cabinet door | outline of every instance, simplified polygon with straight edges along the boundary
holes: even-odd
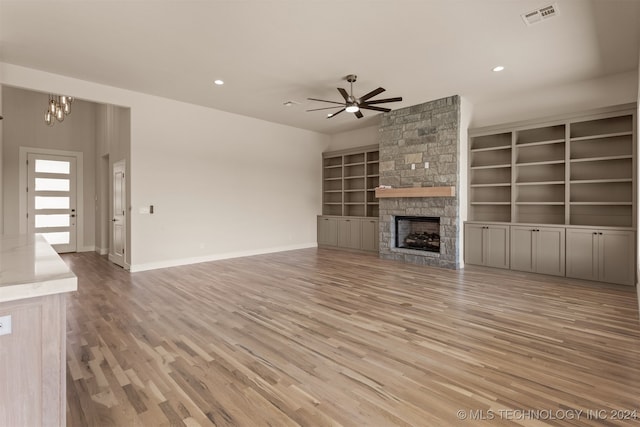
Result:
[[[361,249],[361,223],[360,219],[352,218],[342,218],[338,220],[338,246],[341,247],[353,249]]]
[[[535,266],[534,240],[536,233],[532,227],[528,227],[512,226],[510,232],[511,243],[510,248],[510,263],[511,269],[521,271],[531,272],[535,271],[536,265]]]
[[[566,276],[569,277],[590,280],[598,280],[598,237],[597,230],[589,229],[572,229],[568,228],[566,232]]]
[[[317,236],[318,244],[321,245],[337,246],[338,242],[338,238],[337,221],[335,218],[318,217],[317,228]]]
[[[485,264],[486,266],[509,269],[510,265],[509,258],[509,226],[487,226],[484,231],[484,241],[485,239],[484,252]]]
[[[465,264],[482,265],[484,264],[483,253],[483,237],[484,227],[480,224],[465,224],[464,231],[464,250]]]
[[[536,228],[535,237],[535,270],[537,273],[561,276],[565,276],[565,228],[558,228],[550,227],[548,228]]]
[[[633,285],[635,282],[634,266],[635,262],[634,250],[635,244],[634,232],[630,231],[602,231],[598,233],[599,275],[598,280],[610,283]]]
[[[379,248],[379,231],[378,220],[370,219],[363,219],[361,222],[361,233],[362,249],[364,250],[377,252]]]

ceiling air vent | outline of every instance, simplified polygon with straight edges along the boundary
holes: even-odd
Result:
[[[556,3],[543,7],[537,9],[521,15],[522,18],[527,25],[528,26],[541,22],[544,20],[557,16],[559,12],[558,7]]]

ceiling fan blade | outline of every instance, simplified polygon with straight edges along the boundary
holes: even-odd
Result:
[[[359,105],[360,109],[366,109],[384,112],[388,112],[392,110],[388,108],[386,108],[378,107],[366,105]]]
[[[327,116],[328,119],[333,117],[342,112],[345,111],[345,108],[340,109],[342,110],[337,111],[337,112]]]
[[[342,105],[344,105],[344,102],[338,102],[325,100],[313,98],[307,98],[308,100],[315,101],[330,103]]]
[[[363,102],[370,98],[379,94],[385,91],[385,89],[381,87],[378,87],[378,88],[370,92],[359,98],[359,102]]]
[[[383,99],[368,101],[360,104],[368,105],[384,103],[389,102],[397,102],[402,101],[402,97],[396,97],[392,98]]]
[[[361,111],[359,110],[354,113],[357,118],[359,119],[364,117]]]
[[[349,102],[349,95],[345,89],[341,88],[337,88],[337,89],[343,97],[346,102]]]
[[[336,105],[337,106],[327,107],[320,108],[314,109],[310,109],[306,110],[306,112],[315,111],[331,109],[341,108],[340,106]],[[343,105],[342,103],[341,105]]]

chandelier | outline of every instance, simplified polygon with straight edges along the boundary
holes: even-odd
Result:
[[[53,126],[56,121],[61,122],[64,120],[65,116],[70,114],[71,110],[71,105],[73,101],[73,97],[62,95],[49,95],[48,107],[45,113],[44,119],[46,124],[49,126]]]

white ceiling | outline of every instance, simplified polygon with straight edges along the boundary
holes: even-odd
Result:
[[[141,92],[153,94],[319,132],[334,133],[374,124],[380,113],[364,111],[364,120],[347,113],[326,120],[326,111],[304,112],[329,105],[305,100],[310,97],[341,101],[337,87],[349,88],[343,77],[353,72],[359,76],[353,92],[357,96],[381,86],[388,90],[376,98],[403,96],[403,102],[386,105],[396,109],[455,94],[466,96],[472,103],[490,102],[516,93],[633,70],[638,68],[640,0],[556,0],[561,15],[528,28],[519,15],[553,2],[549,0],[293,0],[126,1],[106,0],[61,1],[0,0],[1,61]],[[497,64],[507,68],[499,74],[490,70]],[[225,86],[214,86],[213,79],[224,79]],[[301,103],[289,108],[282,104],[289,100]]]

